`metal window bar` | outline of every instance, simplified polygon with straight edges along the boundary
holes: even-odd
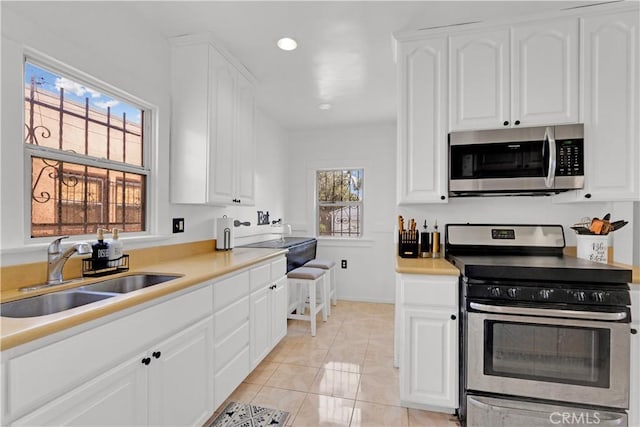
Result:
[[[352,170],[321,170],[316,173],[318,204],[318,234],[342,237],[359,237],[361,233],[361,217],[363,204],[362,193],[362,184],[363,169],[354,169]],[[329,224],[329,229],[322,230],[327,227],[327,219]]]
[[[99,222],[88,221],[89,207],[89,164],[99,163],[93,166],[105,170],[109,182],[111,170],[108,164],[120,170],[124,177],[126,169],[131,169],[142,178],[143,187],[140,193],[146,197],[144,185],[148,171],[141,166],[126,166],[126,154],[127,134],[143,140],[144,113],[141,109],[141,122],[140,134],[128,129],[126,125],[126,113],[123,113],[122,128],[111,122],[110,106],[107,110],[107,122],[90,117],[89,98],[85,98],[83,115],[64,108],[64,88],[60,88],[58,106],[36,99],[37,92],[35,80],[32,76],[28,97],[24,99],[28,106],[28,121],[25,125],[25,143],[37,149],[38,154],[32,153],[32,158],[41,158],[44,164],[37,177],[32,178],[31,199],[37,203],[47,203],[52,198],[46,190],[37,195],[36,189],[41,179],[45,177],[44,170],[50,168],[56,172],[49,172],[46,176],[54,181],[54,205],[55,223],[39,223],[32,221],[32,237],[35,230],[47,226],[52,227],[57,235],[66,234],[65,226],[79,226],[85,235],[93,224],[99,226],[106,222],[110,224],[110,214],[102,209]],[[63,209],[63,186],[77,185],[79,182],[83,182],[82,223],[65,221]],[[74,151],[63,151],[65,115],[82,119],[84,123],[83,136],[84,156],[77,155]],[[39,146],[38,135],[45,139],[51,137],[51,131],[42,124],[35,125],[36,106],[57,112],[58,120],[58,153],[53,149]],[[107,162],[89,156],[89,123],[106,126],[107,140]],[[127,223],[126,193],[128,184],[121,185],[122,205],[122,222],[117,224],[126,230],[128,225],[133,225],[137,232],[144,230],[144,198],[142,198],[140,221]],[[122,132],[123,139],[123,162],[114,164],[110,159],[111,130]],[[70,157],[78,161],[79,166],[84,164],[84,173],[81,179],[65,177],[64,164]],[[110,192],[103,190],[102,194],[106,197],[104,205],[108,207]],[[42,154],[48,158],[40,157]]]

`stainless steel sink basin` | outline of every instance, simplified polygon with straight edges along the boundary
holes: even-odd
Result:
[[[55,313],[99,301],[125,293],[134,291],[182,277],[182,275],[140,274],[136,274],[101,281],[73,289],[61,291],[0,304],[0,316],[15,318],[37,317]]]
[[[115,294],[99,293],[73,291],[62,291],[23,299],[11,302],[2,303],[0,306],[0,315],[4,317],[17,318],[36,317],[51,314],[81,306],[106,299],[115,296]]]
[[[137,275],[132,275],[109,279],[78,288],[78,290],[84,291],[83,290],[95,292],[124,293],[127,293],[172,280],[181,277],[180,275],[169,275],[147,274],[135,274]]]

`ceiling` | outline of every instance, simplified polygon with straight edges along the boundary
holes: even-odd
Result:
[[[287,129],[308,129],[395,121],[396,110],[396,85],[391,38],[392,32],[475,21],[487,21],[502,17],[519,16],[558,10],[587,3],[575,1],[385,1],[288,1],[284,2],[270,1],[143,1],[125,3],[139,18],[166,37],[203,32],[208,32],[247,67],[257,80],[257,106],[268,116]],[[298,49],[291,52],[280,51],[275,42],[284,35],[298,40]],[[325,112],[317,107],[323,103],[330,103],[333,107]]]

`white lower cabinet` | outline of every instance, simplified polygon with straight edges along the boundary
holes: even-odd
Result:
[[[11,425],[20,426],[40,426],[51,425],[60,426],[119,425],[138,426],[147,424],[148,414],[148,384],[147,377],[148,371],[139,363],[146,355],[142,353],[138,355],[71,392],[18,420]]]
[[[397,280],[399,303],[396,329],[399,339],[400,397],[402,406],[448,413],[454,413],[458,403],[458,276],[440,276],[401,274]]]
[[[250,320],[251,324],[251,364],[254,369],[285,335],[287,326],[286,319],[287,313],[286,264],[286,260],[282,259],[251,270]]]
[[[210,317],[154,346],[148,351],[137,355],[95,379],[16,421],[13,425],[52,425],[77,426],[100,425],[144,425],[165,426],[202,424],[210,415],[212,389],[211,376],[202,373],[211,372],[210,349],[212,342],[212,324]]]
[[[202,425],[246,377],[252,369],[286,334],[286,260],[283,255],[271,260],[195,286],[195,290],[181,292],[158,303],[151,302],[137,310],[131,308],[127,314],[118,313],[96,322],[96,326],[90,327],[83,325],[60,333],[56,339],[47,338],[3,351],[1,355],[2,377],[0,425],[146,426],[175,426]],[[251,289],[261,283],[265,284],[255,292],[256,304],[250,305]],[[257,319],[250,323],[250,313]]]
[[[632,324],[631,322],[630,349],[631,353],[630,358],[630,374],[629,413],[628,425],[631,427],[636,427],[640,426],[640,285],[636,284],[631,284],[631,299],[632,303],[631,307],[632,315],[631,313]]]

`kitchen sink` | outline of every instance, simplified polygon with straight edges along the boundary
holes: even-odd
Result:
[[[74,291],[61,291],[9,302],[0,304],[0,315],[3,317],[17,318],[36,317],[51,314],[81,306],[106,299],[115,296],[115,294]]]
[[[176,275],[142,274],[131,275],[105,280],[78,288],[78,290],[83,291],[114,293],[126,293],[142,289],[151,286],[162,283],[178,278],[183,276]]]
[[[14,318],[38,317],[59,312],[106,299],[125,293],[134,291],[182,277],[181,275],[138,274],[104,280],[69,290],[65,290],[0,304],[0,316]]]

